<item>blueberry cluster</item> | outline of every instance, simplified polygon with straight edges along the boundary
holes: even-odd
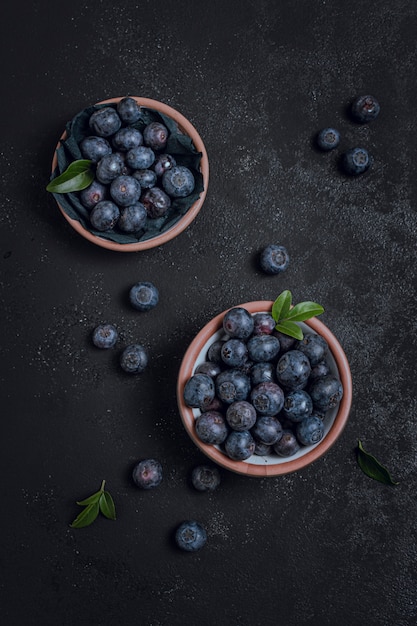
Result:
[[[328,410],[337,407],[343,395],[343,389],[340,379],[332,373],[328,361],[328,345],[324,338],[313,332],[306,333],[302,340],[296,340],[275,330],[275,321],[270,313],[258,313],[251,315],[244,307],[234,307],[225,314],[223,320],[224,336],[209,346],[204,362],[200,363],[184,386],[183,396],[185,404],[200,411],[195,420],[195,433],[204,444],[217,445],[232,460],[243,461],[253,455],[289,457],[297,453],[301,447],[316,444],[324,437],[324,419]]]
[[[91,161],[94,168],[95,178],[87,188],[79,192],[79,200],[89,213],[89,218],[92,228],[100,232],[106,232],[116,230],[128,234],[136,234],[146,230],[148,220],[154,220],[168,216],[173,200],[185,198],[194,192],[195,180],[192,171],[184,165],[178,164],[174,155],[165,152],[170,133],[166,125],[158,121],[140,124],[142,117],[142,109],[134,98],[127,97],[120,100],[115,107],[109,105],[95,110],[88,119],[89,135],[80,140],[79,147],[83,158]]]
[[[342,171],[348,175],[352,176],[356,176],[365,172],[370,168],[373,162],[373,158],[365,147],[353,147],[344,152],[341,157],[340,164]],[[350,109],[351,118],[357,123],[362,124],[368,123],[376,119],[380,111],[380,105],[374,96],[370,95],[363,95],[356,98],[352,103]],[[340,134],[338,130],[330,126],[319,131],[316,137],[316,144],[321,151],[328,151],[333,150],[339,146],[340,142]]]

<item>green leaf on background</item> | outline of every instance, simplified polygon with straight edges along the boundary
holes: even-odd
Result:
[[[107,490],[101,493],[99,501],[99,507],[102,514],[109,519],[114,520],[116,519],[116,514],[115,507],[113,499],[111,495]]]
[[[91,160],[81,159],[72,162],[63,173],[55,178],[47,185],[46,190],[53,193],[68,193],[84,189],[92,183],[94,179],[94,173],[91,167]]]
[[[291,320],[295,322],[297,321],[299,322],[307,320],[324,312],[324,308],[320,305],[314,302],[307,301],[298,304],[293,307],[285,317],[285,319]]]
[[[303,340],[303,333],[301,329],[295,322],[289,321],[283,321],[278,323],[275,327],[276,330],[282,333],[292,337],[299,340]]]
[[[360,440],[358,440],[357,457],[358,464],[362,470],[367,476],[384,484],[389,485],[397,485],[400,483],[393,481],[393,480],[388,470],[372,455],[365,451]]]
[[[77,501],[77,504],[81,506],[86,506],[90,504],[95,504],[93,503],[99,502],[99,500],[102,494],[101,490],[98,491],[87,498],[81,501]]]
[[[286,318],[290,310],[292,299],[292,293],[288,290],[284,290],[278,297],[273,304],[272,309],[272,316],[277,323],[282,319]]]
[[[70,525],[73,528],[80,528],[85,527],[90,525],[94,522],[97,517],[99,513],[99,506],[98,502],[96,502],[86,506],[83,510]]]
[[[91,525],[96,519],[100,512],[107,518],[112,520],[116,520],[116,513],[113,499],[110,493],[104,489],[106,480],[103,480],[99,491],[96,492],[82,501],[77,501],[77,505],[84,506],[83,510],[70,525],[73,528],[81,528]]]

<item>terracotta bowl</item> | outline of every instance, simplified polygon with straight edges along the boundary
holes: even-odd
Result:
[[[135,252],[157,247],[173,239],[186,229],[197,216],[205,200],[209,179],[209,166],[207,152],[199,134],[193,125],[180,113],[168,105],[152,99],[130,96],[136,100],[139,105],[156,111],[172,118],[178,126],[179,130],[190,137],[197,151],[201,153],[200,169],[203,179],[204,188],[199,197],[182,217],[170,228],[151,238],[141,241],[130,243],[118,243],[97,235],[85,228],[81,222],[69,216],[57,200],[58,206],[67,222],[84,238],[97,245],[111,250],[123,252]],[[52,163],[52,173],[56,168],[58,163],[56,151],[68,134],[65,130],[57,144]],[[123,98],[118,97],[100,101],[97,105],[116,103]]]
[[[189,407],[184,403],[183,396],[184,387],[187,381],[193,374],[197,366],[206,360],[205,356],[210,345],[215,341],[225,336],[222,325],[225,310],[211,320],[197,335],[187,349],[180,367],[177,385],[177,398],[179,410],[184,427],[193,441],[204,454],[215,463],[236,473],[256,477],[264,477],[282,475],[302,469],[324,455],[340,436],[348,419],[352,400],[352,383],[350,369],[346,356],[337,339],[325,325],[315,317],[300,325],[304,331],[312,331],[322,336],[328,342],[329,352],[327,358],[331,371],[340,378],[344,392],[341,402],[336,408],[328,411],[324,419],[325,427],[325,436],[318,444],[303,447],[293,457],[281,458],[276,455],[262,456],[253,455],[245,461],[233,461],[219,447],[203,443],[196,435],[194,421],[201,411]],[[271,312],[273,301],[256,301],[238,305],[253,314],[259,312]]]

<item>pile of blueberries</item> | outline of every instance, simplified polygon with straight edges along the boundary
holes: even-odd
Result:
[[[199,439],[204,443],[218,446],[231,460],[244,461],[253,455],[291,457],[303,447],[318,443],[324,436],[324,419],[328,410],[337,407],[343,395],[343,387],[339,378],[331,371],[328,360],[328,344],[323,337],[313,332],[306,333],[301,341],[278,332],[275,328],[275,321],[270,313],[257,313],[252,315],[243,307],[234,307],[225,313],[223,320],[224,336],[209,345],[204,362],[200,363],[184,386],[183,398],[186,405],[200,411],[195,420],[195,431]]]
[[[154,121],[147,124],[142,132],[134,126],[142,117],[142,109],[133,97],[125,97],[118,102],[116,107],[106,106],[94,111],[89,118],[89,129],[91,134],[80,141],[79,147],[83,158],[91,161],[95,169],[95,178],[87,188],[79,192],[80,203],[89,211],[89,217],[92,227],[98,231],[105,232],[117,229],[124,233],[137,233],[146,229],[147,219],[163,218],[169,213],[173,200],[189,196],[195,188],[195,179],[190,169],[183,165],[178,165],[173,155],[167,154],[165,150],[170,132],[162,122]]]
[[[349,176],[356,176],[365,172],[369,169],[373,162],[373,158],[365,147],[353,147],[343,153],[341,157],[340,164],[342,171]],[[350,109],[351,118],[356,122],[360,124],[366,124],[374,120],[378,117],[380,111],[380,107],[379,103],[373,95],[363,95],[356,98],[352,103]],[[332,127],[328,127],[323,129],[317,134],[316,143],[319,149],[327,152],[338,147],[340,142],[340,134],[338,130]]]

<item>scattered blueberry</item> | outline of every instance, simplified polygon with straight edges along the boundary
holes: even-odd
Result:
[[[195,181],[192,172],[185,166],[178,165],[170,168],[165,171],[162,177],[162,186],[165,192],[170,196],[174,198],[182,198],[191,194],[195,186]]]
[[[103,137],[93,135],[84,138],[80,143],[80,149],[83,157],[90,160],[94,163],[96,163],[103,157],[112,154],[112,148],[108,140]]]
[[[335,148],[339,145],[340,140],[340,136],[339,131],[333,128],[324,128],[318,133],[317,138],[317,144],[320,149],[324,151],[329,151]]]
[[[270,244],[261,251],[260,258],[260,268],[266,273],[272,275],[278,274],[286,270],[289,264],[289,255],[287,249],[281,245]]]
[[[188,520],[181,523],[176,530],[175,535],[175,540],[178,547],[183,550],[189,552],[194,552],[203,548],[207,541],[207,534],[204,528],[196,521],[192,520]]]
[[[120,215],[120,211],[118,207],[113,201],[104,200],[97,203],[92,209],[90,215],[90,222],[94,229],[103,232],[111,230],[115,227]]]
[[[120,357],[120,363],[121,367],[125,372],[135,374],[141,373],[145,370],[148,363],[148,355],[146,349],[142,345],[138,344],[133,344],[126,347],[123,351]]]
[[[162,464],[158,460],[152,459],[146,459],[137,463],[132,472],[132,477],[135,485],[143,489],[151,489],[157,487],[162,482],[163,476]]]
[[[114,325],[108,323],[97,325],[97,327],[93,330],[92,340],[94,345],[99,348],[104,349],[112,348],[116,343],[118,338],[118,334],[117,330]]]
[[[145,228],[147,220],[147,213],[143,203],[137,202],[129,206],[121,208],[119,219],[117,224],[120,230],[126,233],[135,233]]]
[[[129,300],[131,305],[136,309],[143,312],[153,309],[159,303],[159,292],[156,286],[152,283],[148,281],[141,281],[132,286],[129,291]]]
[[[221,480],[221,476],[219,470],[215,467],[210,466],[206,465],[200,465],[192,469],[191,476],[191,481],[194,488],[198,490],[203,492],[212,491],[216,490],[220,484]]]
[[[145,144],[150,147],[154,150],[159,151],[163,150],[166,146],[169,134],[169,132],[165,125],[159,122],[152,122],[144,128],[143,135]]]
[[[111,107],[104,107],[93,112],[89,119],[89,125],[92,131],[97,135],[103,137],[108,137],[116,133],[121,126],[122,122],[115,109]]]
[[[372,158],[365,148],[356,147],[346,151],[342,156],[341,161],[342,168],[345,173],[352,176],[360,175],[368,170],[372,163]]]
[[[121,99],[117,104],[117,112],[122,121],[127,124],[133,124],[141,119],[142,115],[140,106],[134,98],[128,96]]]
[[[373,120],[378,116],[380,111],[380,107],[379,103],[374,96],[370,95],[363,95],[356,98],[353,102],[351,108],[351,113],[356,122],[363,123],[367,123]]]

